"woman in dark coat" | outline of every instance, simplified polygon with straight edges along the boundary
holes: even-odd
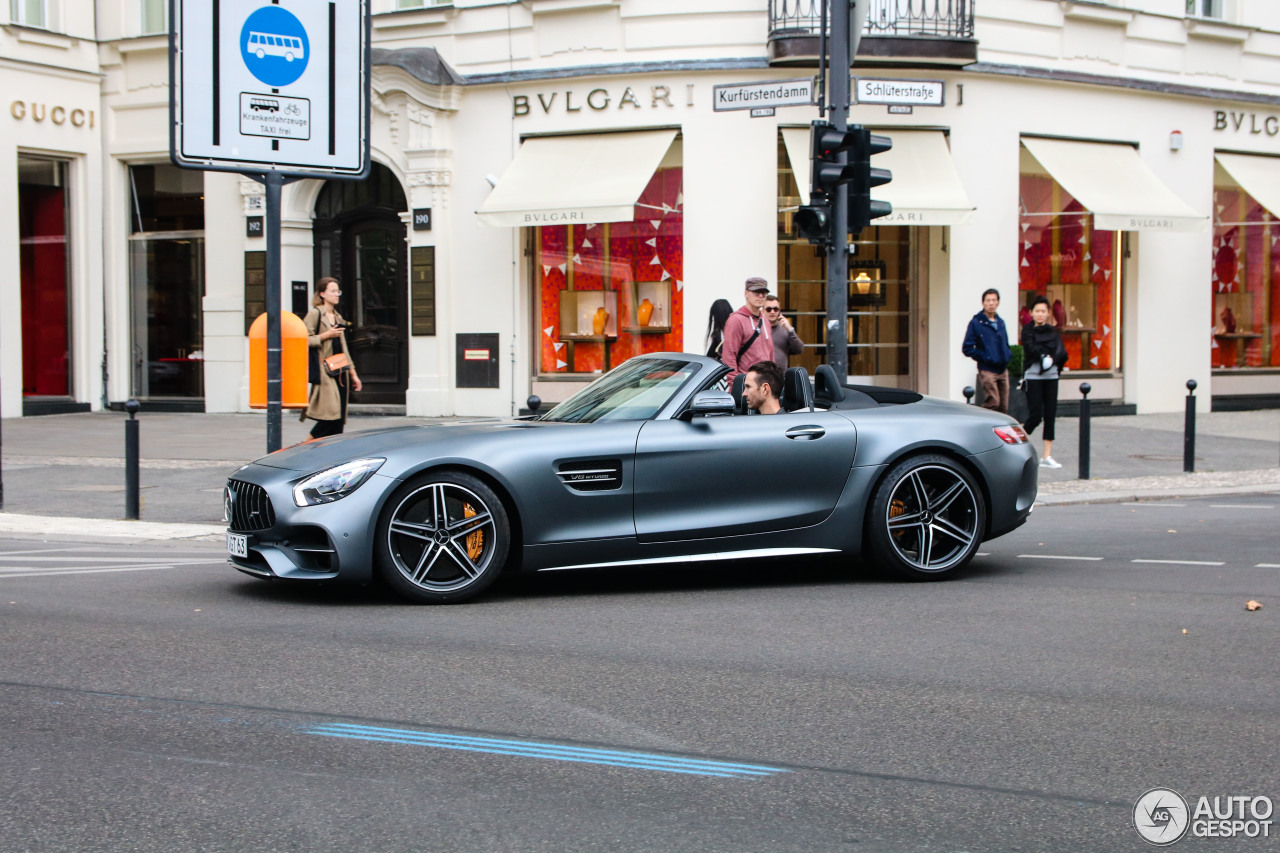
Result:
[[[709,320],[707,332],[707,356],[718,359],[721,357],[724,330],[727,319],[734,311],[733,306],[726,299],[718,299],[712,304],[709,314]]]
[[[1044,453],[1039,467],[1056,468],[1062,467],[1051,455],[1054,434],[1060,370],[1064,369],[1067,354],[1060,332],[1050,322],[1051,310],[1048,298],[1038,295],[1033,301],[1031,310],[1032,322],[1022,327],[1020,340],[1024,349],[1024,377],[1030,416],[1024,427],[1029,435],[1044,419]]]
[[[358,392],[363,387],[352,360],[350,368],[342,371],[337,377],[330,377],[323,366],[323,360],[336,353],[347,352],[343,330],[346,324],[336,309],[341,293],[338,281],[330,276],[317,281],[312,308],[303,320],[308,331],[309,357],[319,360],[318,383],[311,386],[307,409],[302,412],[302,419],[312,418],[316,423],[310,434],[313,439],[342,433],[346,418],[349,393],[352,388]]]

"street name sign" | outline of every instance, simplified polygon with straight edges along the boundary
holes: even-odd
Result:
[[[369,157],[369,14],[365,0],[170,0],[171,157],[176,165],[197,169],[323,177],[361,177],[367,172]]]
[[[808,105],[814,104],[814,82],[812,78],[741,84],[718,85],[713,87],[713,111],[747,110]]]
[[[945,85],[943,80],[929,80],[856,78],[854,89],[854,96],[857,103],[864,104],[906,105],[915,106],[944,106]]]

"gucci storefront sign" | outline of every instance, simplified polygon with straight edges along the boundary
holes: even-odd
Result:
[[[93,128],[95,124],[95,111],[78,108],[68,108],[61,105],[53,105],[32,101],[14,100],[10,106],[10,115],[17,120],[29,120],[40,123],[47,120],[56,125],[70,124],[75,127],[84,127]]]

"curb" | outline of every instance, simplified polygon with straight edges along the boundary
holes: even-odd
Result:
[[[225,533],[225,527],[212,525],[80,518],[71,517],[26,515],[0,512],[0,535],[7,534],[34,536],[46,535],[61,536],[97,536],[141,540],[196,540],[221,541]]]
[[[1111,489],[1059,494],[1039,494],[1035,502],[1036,506],[1054,506],[1132,502],[1144,500],[1162,500],[1255,494],[1280,493],[1280,482],[1248,485],[1156,488],[1140,489]]]

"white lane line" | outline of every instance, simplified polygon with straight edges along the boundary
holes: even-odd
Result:
[[[1225,562],[1215,561],[1196,561],[1178,560],[1156,559],[1132,559],[1131,563],[1156,564],[1178,565],[1201,566],[1223,566]]]
[[[25,571],[14,567],[7,567],[5,571],[0,571],[0,579],[9,578],[16,578],[39,577],[61,575],[73,575],[93,573],[110,573],[172,569],[189,567],[193,564],[174,565],[170,563],[161,565],[141,565],[99,568],[82,568],[52,569],[34,568]],[[209,564],[227,562],[224,560],[208,561]]]
[[[1239,509],[1270,510],[1276,508],[1272,505],[1248,505],[1234,504],[1230,505],[1220,504],[1211,504],[1210,508]]]
[[[76,551],[80,552],[87,551],[100,551],[101,549],[95,546],[85,546],[83,547],[49,548],[24,550],[8,551],[0,552],[0,557],[8,557],[16,555],[31,554],[45,554],[69,552]]]
[[[1127,506],[1138,506],[1151,508],[1154,507],[1165,507],[1184,508],[1186,504],[1156,502],[1146,501],[1144,502],[1125,502],[1120,505]]]
[[[1041,554],[1019,554],[1017,558],[1036,559],[1063,560],[1086,561],[1100,561],[1104,559],[1103,557],[1084,556],[1050,555]]]
[[[975,556],[989,556],[991,552],[977,552],[976,551]]]
[[[1280,568],[1280,564],[1270,563],[1260,563],[1255,566],[1257,568]]]
[[[82,557],[76,556],[24,556],[11,558],[21,562],[85,562],[101,564],[121,563],[128,564],[138,564],[138,556],[125,557],[86,556]],[[210,561],[192,558],[182,558],[177,560],[171,559],[164,560],[165,563],[175,563],[192,562],[197,563]],[[11,559],[9,554],[0,554],[0,561]]]

